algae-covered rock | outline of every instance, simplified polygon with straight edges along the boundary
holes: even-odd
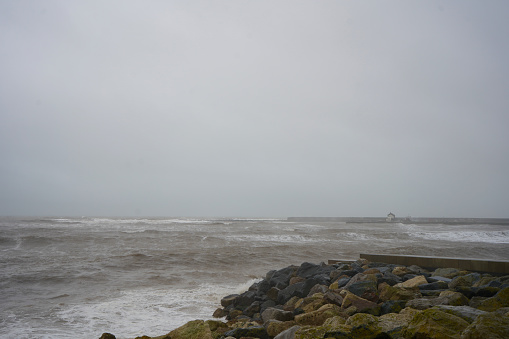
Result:
[[[213,339],[211,331],[208,324],[201,320],[195,320],[189,322],[182,326],[170,332],[167,336],[173,339]]]
[[[447,290],[449,291],[444,291],[440,293],[439,297],[442,301],[441,304],[456,306],[460,306],[467,305],[469,304],[469,300],[466,296],[461,293]]]
[[[378,331],[380,329],[378,325],[379,321],[379,318],[369,314],[359,313],[348,318],[345,323],[347,325],[354,327],[365,325]]]
[[[378,289],[379,291],[379,297],[381,301],[398,300],[410,300],[421,297],[422,295],[418,289],[412,289],[400,287],[391,286],[386,283],[381,283]]]
[[[461,333],[469,326],[469,323],[463,319],[454,315],[435,309],[427,309],[415,315],[411,322],[409,324],[405,332],[407,337],[414,338],[428,338],[432,339],[437,338],[437,339],[448,338],[460,338]]]
[[[374,302],[364,299],[350,292],[347,292],[343,299],[342,308],[345,309],[351,308],[352,306],[355,307],[355,312],[361,312],[368,313],[376,315],[380,315],[380,306]]]
[[[276,336],[282,332],[296,325],[296,321],[286,321],[284,322],[276,320],[270,320],[269,322],[265,324],[266,329],[269,336],[273,337]]]
[[[432,274],[432,276],[439,276],[449,278],[451,279],[459,275],[460,275],[460,271],[458,269],[452,268],[437,268]]]
[[[397,329],[403,329],[407,327],[410,322],[420,311],[414,309],[409,307],[408,307],[397,313],[390,313],[383,315],[378,318],[379,321],[378,324],[381,328],[383,332],[390,333]]]
[[[228,330],[228,326],[227,324],[220,321],[212,320],[208,320],[204,322],[208,325],[214,339],[216,339],[220,337]]]
[[[332,330],[323,326],[304,326],[299,329],[295,332],[295,336],[294,339],[311,339],[334,338],[346,338],[350,339],[351,327],[346,325],[339,325],[341,326]]]
[[[464,331],[461,337],[463,339],[475,339],[479,338],[488,339],[499,339],[509,338],[509,317],[508,317],[493,313],[488,314],[483,314],[478,316],[473,323],[468,326]]]
[[[460,317],[470,323],[472,323],[478,316],[483,314],[487,314],[487,312],[468,306],[461,306],[441,305],[437,305],[432,308]]]
[[[495,311],[500,308],[509,306],[509,287],[506,287],[498,292],[496,295],[490,298],[483,300],[477,308],[481,309],[482,310],[490,312]]]
[[[296,325],[282,332],[275,337],[273,338],[276,339],[293,339],[295,338],[295,334],[301,327],[297,325]]]
[[[230,336],[239,339],[243,337],[251,337],[263,339],[269,339],[269,336],[266,330],[263,326],[252,326],[254,327],[242,328],[237,328],[230,331],[224,333],[225,336]]]
[[[332,304],[328,304],[323,306],[317,310],[312,312],[300,314],[294,317],[297,324],[302,325],[307,325],[318,326],[322,325],[325,321],[327,319],[335,316],[339,316],[341,314],[341,310],[339,306]]]

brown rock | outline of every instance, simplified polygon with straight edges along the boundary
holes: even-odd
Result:
[[[411,273],[409,269],[408,271],[408,268],[404,266],[398,266],[393,269],[392,274],[399,276],[403,276],[403,275]]]
[[[299,282],[305,281],[306,279],[301,277],[295,276],[297,277],[292,277],[290,280],[289,285],[292,285]]]
[[[418,288],[418,286],[428,283],[425,277],[421,275],[408,280],[401,283],[394,285],[394,287],[413,288]]]
[[[355,307],[356,312],[365,312],[375,314],[380,312],[379,307],[376,303],[362,298],[357,296],[353,293],[347,292],[343,299],[343,302],[340,308],[347,309],[351,307]]]
[[[226,316],[230,313],[226,310],[221,308],[219,308],[215,310],[213,314],[213,317],[217,318],[221,318]]]

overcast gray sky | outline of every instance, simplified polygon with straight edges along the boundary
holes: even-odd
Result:
[[[509,217],[509,2],[503,1],[126,1],[6,1],[0,1],[0,215],[217,216],[385,216],[390,210],[398,216]]]

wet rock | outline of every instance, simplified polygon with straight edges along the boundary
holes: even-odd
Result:
[[[167,334],[172,339],[213,339],[211,330],[209,326],[202,320],[194,320],[196,321],[191,321]]]
[[[277,303],[282,305],[286,303],[292,296],[304,297],[308,295],[312,287],[318,283],[314,278],[310,278],[303,282],[298,283],[289,286],[278,292]]]
[[[294,319],[294,315],[293,312],[281,310],[276,308],[267,308],[261,315],[261,317],[264,323],[270,320],[286,321],[290,321]]]
[[[476,296],[487,297],[492,297],[496,295],[500,290],[500,288],[487,286],[483,286],[476,289],[475,294]]]
[[[116,339],[116,338],[113,334],[109,333],[103,333],[99,339]]]
[[[271,274],[269,279],[267,279],[269,283],[272,287],[276,287],[279,289],[283,289],[287,287],[292,276],[294,276],[295,272],[297,271],[298,267],[294,266],[290,266],[277,271],[276,271]]]
[[[243,311],[243,314],[249,317],[253,317],[254,315],[255,314],[260,312],[261,308],[261,302],[257,301],[255,301]]]
[[[484,314],[478,316],[463,332],[461,338],[464,339],[491,338],[509,338],[509,317],[504,316],[496,314]]]
[[[290,278],[289,285],[292,285],[299,282],[305,281],[305,278],[304,278],[298,276]]]
[[[271,287],[270,283],[267,280],[263,279],[263,280],[259,282],[257,286],[257,290],[258,294],[266,294],[269,290]]]
[[[351,278],[352,277],[344,277],[339,279],[335,282],[336,284],[336,289],[341,288],[347,285],[349,282]]]
[[[226,318],[228,320],[234,320],[243,314],[243,310],[233,309],[234,308],[230,309]]]
[[[354,294],[364,299],[376,302],[378,301],[378,294],[376,281],[369,280],[360,281],[356,282],[345,288],[345,289]]]
[[[273,301],[276,302],[278,297],[278,295],[280,291],[281,290],[276,287],[271,287],[267,293],[267,295],[266,293],[268,299]]]
[[[451,282],[452,280],[453,279],[441,276],[431,276],[426,278],[429,283],[431,283],[439,281],[443,281],[447,283]]]
[[[261,313],[265,310],[270,307],[272,307],[276,306],[276,305],[275,301],[271,300],[266,300],[268,301],[263,302],[260,307],[260,313]]]
[[[397,284],[398,283],[402,282],[402,279],[398,276],[389,272],[387,272],[383,274],[381,278],[378,279],[378,283],[384,283],[384,282],[391,286],[393,286]]]
[[[394,313],[398,313],[403,309],[405,308],[407,301],[403,300],[390,300],[392,301],[387,301],[382,304],[381,307],[381,314]]]
[[[326,285],[316,284],[317,285],[313,286],[308,294],[308,296],[311,296],[317,293],[321,293],[323,294],[327,292],[328,291],[328,287]]]
[[[418,286],[420,290],[443,290],[448,288],[448,283],[445,281],[439,281],[441,280],[430,283],[424,284]]]
[[[229,295],[221,299],[221,304],[223,307],[227,307],[233,304],[233,302],[238,296],[239,298],[239,294],[231,294],[233,295]]]
[[[295,274],[299,277],[301,277],[307,279],[311,277],[314,277],[320,275],[326,275],[326,279],[330,281],[330,275],[333,270],[334,272],[334,268],[333,266],[323,265],[325,264],[320,265],[312,264],[314,263],[305,262],[304,264],[303,262]]]
[[[233,301],[233,306],[235,307],[244,308],[250,305],[255,301],[256,301],[256,293],[253,291],[247,291],[236,297]]]
[[[303,298],[300,298],[295,296],[293,297],[283,305],[283,310],[288,311],[293,311],[296,307],[297,302]]]
[[[435,338],[439,339],[446,338],[459,338],[461,333],[469,326],[469,323],[463,319],[454,315],[434,309],[427,309],[415,315],[409,324],[405,333],[411,338]]]
[[[458,286],[453,289],[456,292],[462,293],[465,297],[469,298],[469,299],[477,295],[479,288],[470,287],[464,286]]]

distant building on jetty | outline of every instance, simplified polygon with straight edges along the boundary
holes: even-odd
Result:
[[[394,222],[406,224],[452,224],[450,225],[459,224],[480,224],[503,225],[509,225],[509,218],[444,218],[422,217],[412,217],[398,218],[391,212],[385,217],[288,217],[287,220],[297,222],[335,222],[358,223],[375,223]]]
[[[387,222],[391,222],[395,220],[395,213],[394,215],[391,211],[387,216],[386,220]]]

